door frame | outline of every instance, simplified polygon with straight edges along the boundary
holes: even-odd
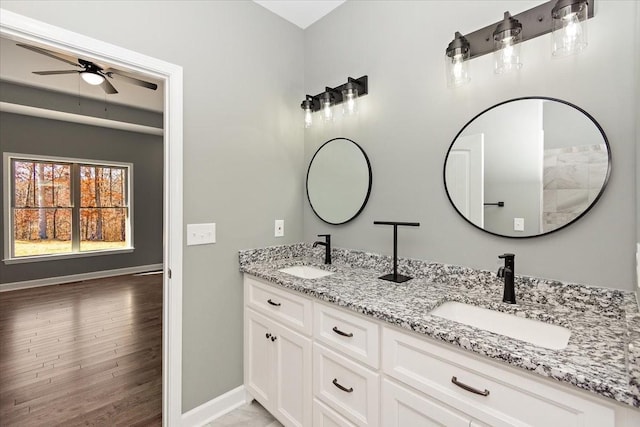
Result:
[[[37,44],[54,49],[60,49],[77,55],[105,61],[119,68],[143,73],[154,78],[164,80],[164,158],[163,223],[164,246],[163,251],[163,405],[163,426],[180,425],[182,412],[182,274],[183,202],[182,198],[183,176],[183,72],[182,67],[36,20],[0,8],[0,36],[8,38]]]

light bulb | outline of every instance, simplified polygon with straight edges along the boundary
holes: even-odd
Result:
[[[326,122],[329,122],[333,120],[333,114],[332,107],[331,109],[332,104],[330,99],[321,99],[321,107],[323,120]]]
[[[514,37],[509,37],[502,40],[501,43],[502,48],[497,51],[495,57],[496,61],[495,68],[495,73],[500,74],[519,69],[523,66],[520,61],[519,52],[519,44],[514,44]]]
[[[576,2],[563,7],[554,8],[552,13],[553,21],[552,34],[553,50],[552,52],[554,56],[563,56],[581,52],[587,45],[587,29],[586,24],[588,8],[588,3]]]
[[[97,73],[86,71],[84,71],[80,73],[81,76],[84,81],[91,85],[99,85],[105,80],[103,76]]]
[[[358,92],[357,88],[353,87],[353,83],[348,83],[347,87],[342,91],[343,101],[343,113],[347,115],[353,115],[357,113],[357,102]]]
[[[311,108],[306,108],[304,112],[304,118],[305,128],[308,128],[312,126],[312,113]]]
[[[469,65],[470,53],[470,46],[468,42],[461,33],[457,32],[456,31],[454,40],[449,44],[445,52],[446,75],[447,81],[447,86],[451,88],[460,86],[470,81]]]

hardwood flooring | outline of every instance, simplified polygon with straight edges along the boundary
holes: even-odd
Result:
[[[0,293],[0,426],[49,426],[104,425],[149,426],[162,425],[162,274],[141,276],[124,276]]]

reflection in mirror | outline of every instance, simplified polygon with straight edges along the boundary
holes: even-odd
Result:
[[[599,124],[585,111],[567,102],[550,98],[536,97],[510,100],[485,110],[466,124],[453,141],[445,160],[444,175],[446,191],[451,202],[459,213],[470,223],[490,233],[508,237],[532,237],[549,233],[564,227],[581,217],[597,202],[605,187],[610,173],[611,157],[607,138]]]
[[[311,207],[316,215],[322,220],[330,224],[343,224],[353,219],[364,209],[371,190],[372,174],[369,160],[364,151],[357,143],[345,138],[335,138],[324,143],[316,152],[311,160],[307,174],[307,194]]]

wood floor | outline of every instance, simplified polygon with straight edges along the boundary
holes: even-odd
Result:
[[[142,276],[124,276],[0,293],[0,426],[113,425],[139,426],[162,425],[162,274]]]

